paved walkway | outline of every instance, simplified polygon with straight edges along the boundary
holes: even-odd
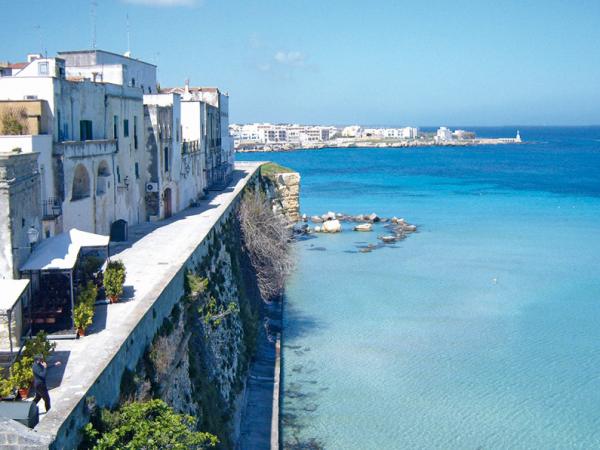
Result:
[[[275,337],[281,326],[281,303],[272,303],[264,306],[263,317],[269,325],[269,332],[263,327],[259,336],[257,352],[252,363],[246,387],[244,411],[242,416],[239,441],[237,445],[237,450],[271,450],[274,378],[274,371],[276,354],[275,349]]]
[[[233,180],[225,190],[211,193],[201,206],[187,209],[169,219],[155,223],[144,223],[130,228],[130,241],[111,247],[111,255],[124,261],[127,271],[125,300],[115,304],[98,306],[94,323],[87,336],[81,339],[57,341],[57,346],[53,361],[60,360],[62,365],[49,370],[48,382],[52,401],[52,408],[48,414],[42,415],[40,423],[34,430],[54,435],[65,420],[120,349],[138,322],[152,306],[165,287],[207,235],[258,168],[261,163],[236,163]],[[44,410],[42,401],[39,410]]]

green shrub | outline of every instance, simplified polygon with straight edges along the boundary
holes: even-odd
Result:
[[[80,289],[79,296],[78,294],[76,303],[79,304],[83,303],[87,305],[94,306],[97,296],[97,288],[92,281],[88,281],[87,285],[84,288]]]
[[[2,399],[8,397],[13,393],[14,389],[14,385],[11,379],[7,379],[3,377],[0,377],[0,399]]]
[[[104,285],[107,296],[112,298],[114,297],[118,298],[123,292],[123,287],[126,275],[125,267],[122,261],[118,260],[113,260],[108,263],[104,275]]]
[[[94,309],[93,305],[83,302],[79,302],[75,307],[73,312],[74,320],[75,327],[85,330],[93,321]]]
[[[25,347],[22,353],[23,356],[32,358],[36,355],[41,355],[45,361],[54,350],[56,346],[56,342],[50,342],[47,337],[47,333],[43,331],[39,331],[35,336],[27,340],[25,344]]]
[[[174,450],[203,449],[215,447],[218,442],[217,438],[211,434],[202,432],[194,431],[195,420],[191,416],[178,414],[163,401],[158,399],[145,402],[134,402],[123,406],[118,410],[111,413],[103,411],[97,421],[88,424],[84,430],[84,440],[89,448],[96,450],[120,449],[129,450],[143,449],[148,450],[170,449]]]
[[[33,363],[33,358],[24,356],[22,358],[14,363],[10,369],[10,381],[14,387],[18,389],[25,388],[29,388],[32,383],[34,378],[32,369]]]

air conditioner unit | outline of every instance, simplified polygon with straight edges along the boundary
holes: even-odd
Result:
[[[146,183],[146,192],[158,192],[158,183]]]

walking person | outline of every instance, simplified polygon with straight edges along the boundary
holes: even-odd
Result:
[[[34,383],[33,383],[36,394],[33,401],[37,404],[43,398],[46,411],[47,412],[51,409],[51,403],[46,382],[47,370],[47,363],[43,359],[42,355],[34,355],[34,363],[32,369],[34,377]],[[52,366],[57,366],[61,364],[59,360]]]

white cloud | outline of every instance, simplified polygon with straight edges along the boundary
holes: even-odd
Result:
[[[298,67],[304,66],[306,60],[306,56],[302,53],[298,51],[287,51],[289,52],[281,51],[277,51],[274,56],[275,61],[281,64]]]
[[[134,4],[150,6],[165,7],[188,6],[195,6],[200,4],[202,0],[123,0],[124,2]]]

